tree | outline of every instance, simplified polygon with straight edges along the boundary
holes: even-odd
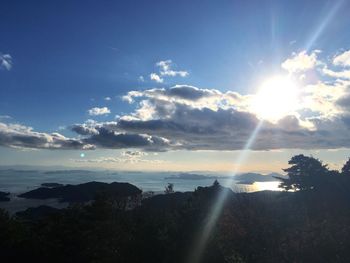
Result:
[[[327,165],[322,164],[320,160],[300,154],[292,157],[288,163],[292,166],[284,170],[287,174],[289,178],[286,179],[278,177],[279,180],[281,180],[280,188],[284,188],[286,190],[307,190],[318,189],[326,184],[327,180],[333,173],[327,169]]]
[[[214,182],[213,183],[214,188],[215,187],[219,187],[220,185],[220,184],[216,178]]]
[[[344,165],[341,170],[341,174],[345,176],[350,176],[350,157],[348,160]]]
[[[165,194],[175,193],[174,192],[174,184],[170,183],[169,183],[168,184],[165,188]]]

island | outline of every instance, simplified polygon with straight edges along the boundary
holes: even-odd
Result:
[[[76,185],[67,185],[55,187],[41,187],[19,195],[18,196],[22,198],[37,199],[48,199],[53,198],[57,199],[61,202],[77,203],[81,203],[88,202],[95,199],[96,196],[105,194],[112,198],[120,200],[129,197],[137,197],[141,196],[142,191],[134,185],[127,183],[122,183],[114,182],[112,183],[94,182],[85,183]]]

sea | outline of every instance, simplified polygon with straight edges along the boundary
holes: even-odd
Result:
[[[18,197],[17,195],[40,187],[42,183],[80,184],[82,183],[94,181],[110,183],[113,182],[128,182],[138,187],[144,192],[153,192],[156,194],[162,194],[169,183],[173,184],[174,191],[184,192],[189,191],[193,191],[200,186],[211,186],[216,179],[221,185],[232,188],[234,192],[250,192],[266,190],[278,190],[278,182],[257,182],[247,185],[243,184],[239,184],[226,173],[219,173],[199,172],[191,173],[186,178],[186,173],[166,172],[140,172],[136,171],[86,170],[28,170],[6,169],[0,169],[0,191],[6,192],[10,192],[11,201],[7,202],[0,202],[0,208],[8,210],[11,214],[25,209],[29,207],[33,207],[41,205],[50,205],[54,207],[61,208],[65,207],[69,204],[59,202],[54,199],[50,200],[31,200]]]

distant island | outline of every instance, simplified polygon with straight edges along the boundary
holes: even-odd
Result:
[[[115,198],[123,198],[131,196],[136,196],[141,194],[142,192],[140,189],[133,185],[128,183],[120,183],[114,182],[109,184],[101,182],[89,182],[85,183],[76,185],[63,185],[58,184],[57,183],[58,187],[41,187],[19,195],[18,196],[22,198],[35,199],[49,199],[53,198],[57,199],[61,202],[87,202],[95,199],[98,194],[107,194]],[[46,185],[54,186],[54,183],[45,184]]]

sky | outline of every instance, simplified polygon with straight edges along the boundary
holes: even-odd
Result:
[[[166,1],[5,1],[0,2],[0,165],[61,165],[73,167],[96,167],[125,170],[200,171],[238,171],[281,172],[293,155],[301,153],[319,158],[338,170],[350,155],[350,42],[349,25],[350,2],[344,0],[290,1]]]

